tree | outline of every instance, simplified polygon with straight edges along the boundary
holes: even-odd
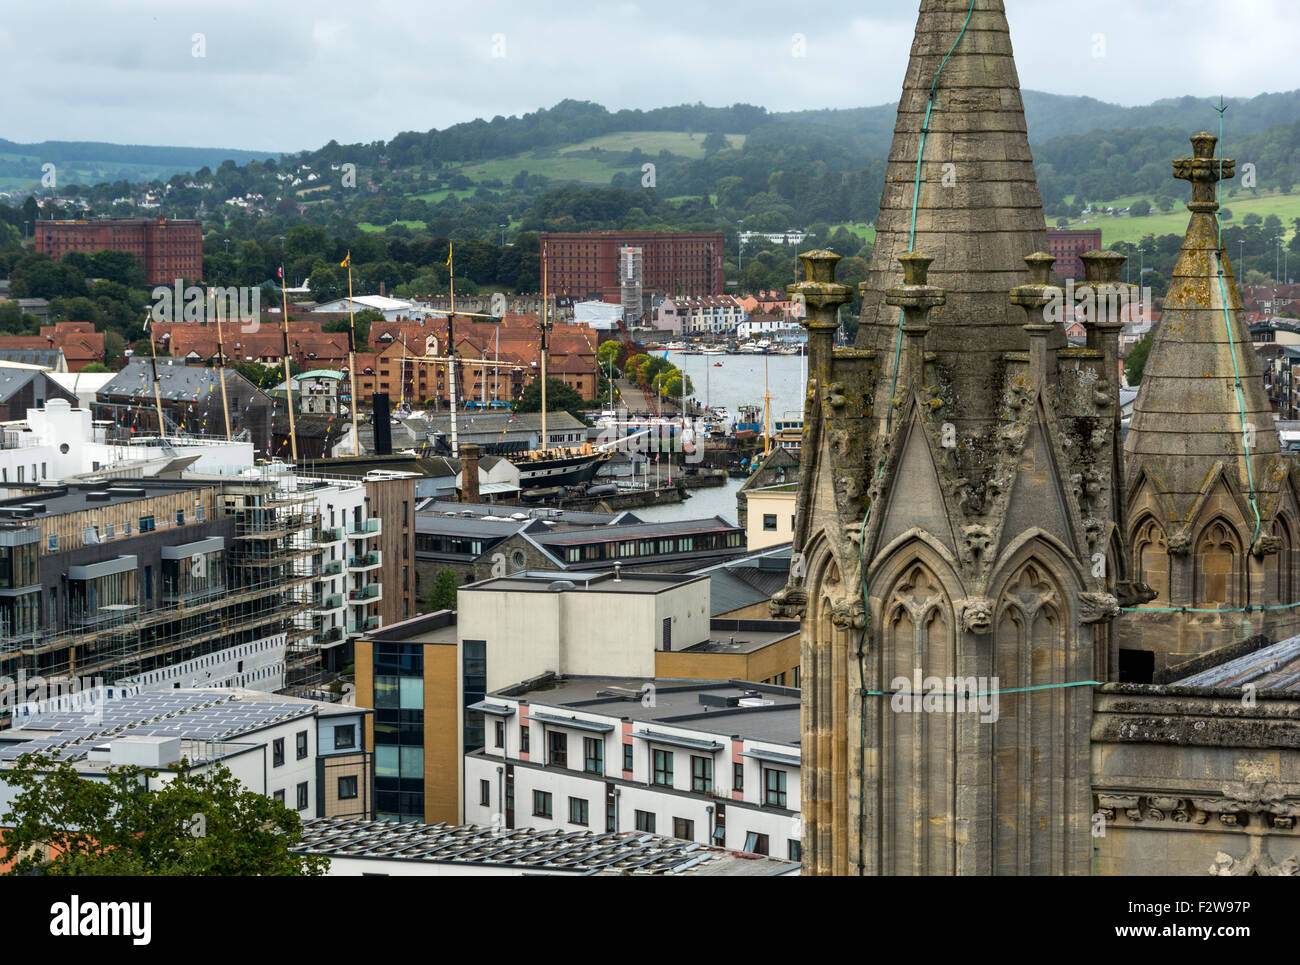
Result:
[[[549,376],[547,382],[547,412],[567,411],[580,421],[585,420],[585,403],[577,391],[560,380]],[[515,407],[515,411],[524,413],[541,412],[541,380],[537,378],[530,382],[523,390]]]
[[[702,143],[706,157],[717,153],[731,148],[731,144],[724,134],[719,131],[714,131],[707,135]]]
[[[365,351],[369,344],[372,321],[383,321],[383,313],[373,309],[366,309],[355,313],[352,319],[339,319],[328,321],[322,324],[322,331],[331,333],[348,332],[351,324],[355,324],[355,346],[357,351]]]
[[[1125,359],[1125,370],[1128,381],[1131,386],[1136,386],[1140,384],[1153,340],[1153,333],[1148,333],[1139,340],[1129,352]]]
[[[15,761],[5,778],[15,793],[11,807],[0,820],[11,829],[3,837],[4,860],[12,863],[10,874],[83,875],[265,875],[278,876],[321,875],[328,869],[328,858],[291,853],[290,848],[302,841],[298,815],[270,797],[247,790],[223,764],[195,773],[183,759],[173,780],[166,783],[147,782],[158,773],[134,766],[106,768],[105,780],[85,780],[70,762],[28,753]]]
[[[106,373],[111,371],[108,366],[100,362],[92,362],[80,370],[86,373]]]
[[[1151,203],[1145,199],[1141,199],[1130,205],[1129,212],[1131,217],[1145,217],[1150,215],[1151,211]]]
[[[597,354],[601,368],[604,369],[612,365],[616,359],[621,349],[620,344],[614,340],[609,340],[600,344]]]
[[[457,610],[457,593],[459,582],[455,571],[449,568],[442,568],[436,577],[433,585],[426,594],[425,603],[429,612],[437,612],[443,610]]]

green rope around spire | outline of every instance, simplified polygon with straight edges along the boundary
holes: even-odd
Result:
[[[929,89],[926,111],[922,127],[914,178],[909,234],[909,254],[914,250],[922,164],[936,90],[943,70],[965,34],[972,18],[976,0],[971,0],[965,20],[958,35],[937,69]],[[864,612],[864,625],[860,638],[858,652],[860,684],[864,685],[866,677],[865,659],[869,619],[869,603],[866,571],[866,533],[872,507],[869,502],[861,526],[859,544],[859,572]],[[889,436],[892,431],[893,400],[896,394],[900,364],[904,314],[900,307],[895,345],[890,393],[887,404],[885,436]],[[861,875],[864,863],[865,785],[865,770],[859,762],[859,827],[858,870]],[[868,694],[864,686],[860,686],[861,697],[860,718],[860,746],[866,746],[866,717]],[[877,481],[883,476],[886,459],[883,449],[875,471]]]

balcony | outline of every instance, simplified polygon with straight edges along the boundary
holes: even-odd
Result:
[[[377,601],[381,599],[381,585],[377,583],[373,583],[359,589],[354,589],[349,592],[348,597],[349,603],[354,604],[365,604]]]
[[[380,617],[369,617],[362,620],[348,622],[348,634],[359,634],[373,631],[380,628],[381,622]]]
[[[381,520],[378,518],[372,518],[358,523],[354,523],[349,526],[347,533],[349,538],[369,538],[381,535]]]
[[[322,528],[317,532],[317,542],[325,544],[343,541],[345,537],[344,529],[341,525],[336,527]]]
[[[349,569],[353,571],[366,571],[378,568],[381,564],[381,552],[375,551],[358,556],[349,557],[348,562]]]
[[[327,628],[319,635],[322,645],[326,645],[343,641],[344,633],[343,627],[339,626],[332,626]]]
[[[341,574],[343,571],[343,560],[330,560],[323,565],[321,572],[321,576],[332,576]]]
[[[312,606],[313,610],[324,613],[339,609],[344,605],[342,594],[332,594],[313,599]]]

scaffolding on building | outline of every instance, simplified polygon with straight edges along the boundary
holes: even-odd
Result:
[[[223,513],[235,519],[235,535],[227,555],[224,582],[200,594],[147,609],[140,589],[135,603],[104,606],[60,632],[7,633],[9,627],[0,627],[0,673],[13,677],[19,671],[49,679],[96,677],[112,682],[261,638],[285,634],[285,686],[316,682],[320,676],[319,646],[311,630],[310,607],[312,584],[321,576],[311,560],[320,518],[314,496],[256,479],[244,484],[235,481],[222,492]]]

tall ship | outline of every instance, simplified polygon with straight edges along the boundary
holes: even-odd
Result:
[[[546,249],[544,243],[541,254],[542,268],[542,307],[539,322],[540,333],[541,425],[540,448],[512,456],[511,460],[520,471],[520,486],[524,489],[543,486],[571,486],[591,481],[602,466],[611,459],[611,452],[603,448],[597,448],[588,443],[581,446],[559,447],[547,447],[547,389],[549,344],[552,322],[549,309]]]

